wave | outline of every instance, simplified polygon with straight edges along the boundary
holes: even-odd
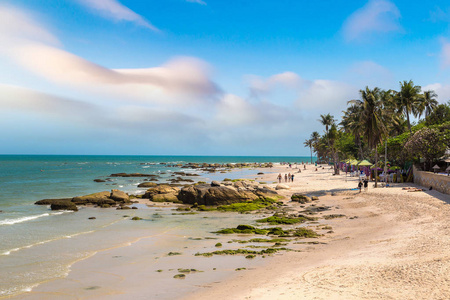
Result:
[[[13,219],[5,219],[0,221],[0,226],[3,225],[13,225],[19,223],[21,223],[34,220],[40,218],[54,215],[58,215],[69,212],[71,211],[59,211],[61,212],[50,213],[46,213],[38,215],[22,217]]]

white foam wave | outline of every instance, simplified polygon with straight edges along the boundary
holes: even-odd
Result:
[[[38,215],[29,216],[12,219],[5,219],[0,221],[0,225],[13,225],[19,223],[21,223],[34,220],[40,218],[55,215],[59,215],[70,211],[59,211],[61,212],[50,213],[46,213]]]

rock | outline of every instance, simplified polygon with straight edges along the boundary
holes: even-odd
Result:
[[[217,187],[222,185],[217,181],[212,181],[211,184],[212,187],[217,186]]]
[[[179,192],[178,188],[167,185],[158,185],[157,187],[151,188],[147,190],[143,197],[155,202],[178,202],[178,200],[177,196]]]
[[[111,192],[104,191],[102,192],[96,193],[83,196],[80,196],[72,198],[72,202],[73,202],[78,205],[87,204],[89,203],[96,204],[100,201],[109,199],[110,193]]]
[[[127,174],[129,173],[116,173],[109,176],[114,177],[154,177],[158,176],[154,174],[149,174],[133,173]]]
[[[302,194],[296,193],[295,193],[291,196],[291,200],[293,201],[300,202],[298,203],[304,204],[308,202],[311,202],[311,198]]]
[[[95,217],[89,217],[88,219],[92,220],[97,218]]]
[[[53,203],[57,203],[63,201],[69,201],[69,202],[73,199],[71,198],[61,198],[59,199],[45,199],[37,201],[33,204],[40,205],[51,205]]]
[[[119,209],[126,210],[131,209],[129,206],[121,206],[116,209]]]
[[[129,195],[122,191],[116,189],[112,189],[114,190],[111,190],[111,194],[110,194],[109,198],[115,201],[120,202],[128,203],[130,202]]]
[[[106,180],[100,179],[95,179],[92,181],[97,182],[106,182]]]
[[[264,173],[262,172],[258,172],[257,175],[264,175]]]
[[[151,199],[150,200],[154,202],[166,202],[181,203],[178,198],[177,196],[178,192],[176,193],[158,194],[153,195]]]
[[[131,209],[138,209],[138,207],[134,206],[132,206]]]
[[[275,189],[278,190],[286,189],[290,189],[290,187],[286,185],[282,184],[278,184]]]
[[[311,199],[311,200],[316,201],[314,200],[318,200],[320,199],[316,196],[312,196]]]
[[[135,216],[137,217],[134,217],[130,220],[142,220],[142,218]]]
[[[200,184],[202,185],[189,186],[181,189],[180,193],[178,195],[179,200],[186,204],[192,204],[197,203],[200,205],[221,205],[235,203],[244,202],[256,199],[258,197],[254,194],[245,192],[239,192],[233,189],[227,187],[221,186],[213,186],[206,184]]]
[[[56,201],[51,204],[51,210],[67,210],[78,211],[77,207],[74,202],[69,201],[65,200],[67,201]]]
[[[155,187],[159,184],[152,182],[144,182],[140,184],[136,187],[144,188]]]

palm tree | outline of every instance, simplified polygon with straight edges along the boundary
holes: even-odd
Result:
[[[410,114],[413,113],[416,117],[419,113],[419,108],[421,97],[421,87],[415,85],[411,79],[410,81],[406,81],[400,82],[400,91],[396,93],[395,98],[396,105],[398,112],[402,112],[406,116],[407,120],[408,128],[411,135],[412,133],[410,119]]]
[[[328,113],[329,114],[323,115],[321,115],[321,119],[319,119],[319,123],[320,122],[325,126],[326,130],[326,133],[328,137],[329,133],[329,127],[333,125],[335,122],[335,120],[333,116]],[[327,140],[328,148],[330,148],[329,138],[327,137]]]
[[[312,152],[313,140],[311,139],[306,139],[304,143],[305,147],[309,147],[310,148],[311,156],[311,165],[312,163]]]
[[[354,136],[355,142],[358,146],[359,150],[359,159],[362,160],[363,158],[362,150],[361,135],[363,130],[361,117],[362,113],[362,107],[354,105],[352,105],[345,110],[347,111],[343,111],[344,115],[342,116],[342,120],[340,124],[342,127],[344,132],[350,133]]]
[[[361,109],[361,123],[363,136],[364,136],[370,149],[375,149],[375,166],[377,166],[378,161],[377,146],[381,141],[386,132],[386,126],[384,125],[386,121],[386,117],[384,113],[384,103],[383,99],[385,95],[383,91],[376,87],[370,90],[367,86],[365,90],[360,90],[360,94],[361,100],[354,100],[348,101],[348,103],[356,106]],[[378,174],[377,169],[375,169],[375,187],[377,187],[377,181]]]
[[[314,150],[316,153],[316,155],[318,151],[318,147],[317,146],[320,138],[320,134],[316,131],[315,131],[311,134],[310,138],[312,141],[312,145],[314,149]]]
[[[420,107],[420,111],[419,118],[423,111],[425,111],[425,117],[428,117],[435,108],[437,107],[438,103],[436,99],[437,95],[433,90],[429,90],[424,92],[419,107]]]

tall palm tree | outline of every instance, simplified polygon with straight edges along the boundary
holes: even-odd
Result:
[[[320,139],[320,135],[317,131],[313,131],[310,137],[310,138],[312,141],[312,145],[318,157],[318,143]]]
[[[414,84],[412,80],[400,82],[400,91],[395,94],[395,99],[397,110],[405,115],[407,119],[408,128],[411,134],[412,134],[410,118],[411,113],[417,116],[419,113],[419,109],[421,98],[421,87]]]
[[[433,90],[429,90],[424,92],[423,91],[423,96],[420,102],[420,111],[419,118],[423,111],[425,111],[425,117],[428,117],[438,104],[437,99],[436,101],[437,95]]]
[[[384,92],[376,87],[371,90],[367,86],[365,90],[360,90],[360,100],[352,100],[347,102],[361,108],[361,122],[364,138],[365,138],[370,149],[375,149],[375,166],[377,166],[378,160],[377,146],[381,141],[386,132],[386,125],[385,127],[386,118],[384,112],[384,104],[383,100]],[[378,174],[377,169],[375,169],[375,187],[377,187],[377,178]]]
[[[335,121],[334,117],[330,114],[329,113],[325,115],[321,115],[319,121],[320,122],[325,126],[326,130],[326,132],[327,136],[329,135],[329,127],[331,127],[335,122]],[[330,148],[330,144],[328,136],[327,138],[327,142],[329,150]]]
[[[359,150],[358,152],[359,158],[361,161],[363,158],[362,150],[361,135],[363,131],[362,124],[362,118],[361,120],[362,112],[362,107],[354,105],[352,105],[345,110],[347,111],[343,111],[344,115],[342,116],[342,120],[340,123],[344,132],[350,133],[354,136],[355,142],[358,146]]]
[[[313,140],[311,139],[306,139],[304,143],[305,147],[309,147],[310,148],[311,158],[311,165],[312,163],[312,152]]]

